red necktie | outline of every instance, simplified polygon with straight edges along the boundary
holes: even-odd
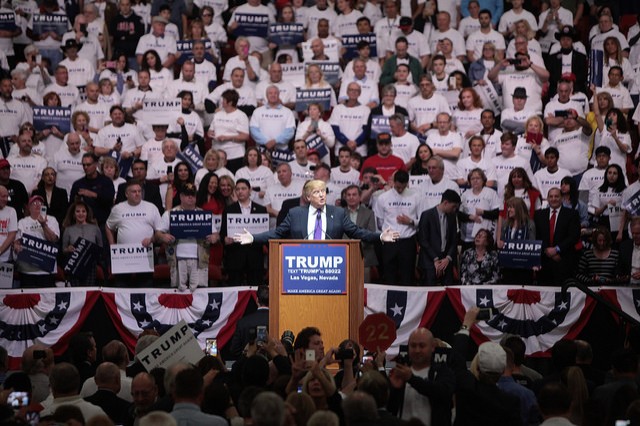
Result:
[[[552,214],[550,218],[550,226],[549,245],[553,247],[554,241],[554,234],[556,222],[556,211],[557,210],[553,209]]]

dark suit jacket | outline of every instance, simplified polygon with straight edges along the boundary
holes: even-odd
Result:
[[[418,242],[420,246],[420,252],[418,266],[422,268],[433,266],[435,258],[441,259],[449,255],[452,260],[451,265],[455,264],[457,253],[457,229],[456,214],[451,214],[447,215],[447,240],[444,252],[440,251],[441,245],[441,236],[440,225],[437,206],[425,211],[421,214],[418,229]]]
[[[292,208],[301,206],[301,197],[295,197],[297,198],[292,198],[284,200],[278,214],[276,221],[276,225],[279,226],[284,220],[289,212]]]
[[[52,192],[51,203],[48,204],[45,190],[36,188],[32,193],[32,195],[38,195],[42,197],[47,208],[47,214],[51,216],[55,217],[61,228],[69,206],[68,194],[66,190],[58,187],[54,187]]]
[[[577,211],[562,206],[557,214],[553,246],[558,246],[560,249],[560,256],[564,258],[568,255],[572,257],[575,253],[575,245],[578,241],[580,237],[580,220]],[[545,209],[537,210],[534,215],[534,220],[536,232],[536,238],[542,241],[543,250],[549,247],[550,227],[550,223],[549,219],[550,213],[550,207]]]
[[[262,268],[263,262],[263,248],[261,244],[256,244],[244,246],[236,244],[224,245],[224,264],[226,268],[233,270],[241,269],[248,265],[247,262],[258,263],[251,269]],[[221,224],[220,235],[222,242],[227,235],[227,214],[238,214],[243,212],[238,201],[227,206],[223,212]],[[251,214],[267,214],[266,208],[252,201],[251,206]]]
[[[239,320],[236,326],[235,332],[232,339],[231,348],[231,352],[234,359],[236,359],[240,357],[244,348],[250,339],[249,334],[249,330],[254,329],[258,326],[268,326],[269,322],[269,309],[265,307],[264,308],[260,308],[256,311]]]
[[[145,182],[142,189],[144,195],[142,200],[147,201],[155,205],[158,209],[161,216],[164,212],[164,210],[160,193],[158,185],[153,184]],[[115,204],[117,204],[126,200],[126,189],[127,183],[121,183],[118,187]]]
[[[356,225],[361,228],[370,230],[371,231],[376,231],[375,217],[372,210],[362,204],[359,209],[356,221]],[[364,258],[365,266],[376,266],[378,263],[373,244],[365,243],[363,249]]]
[[[129,408],[131,404],[127,401],[118,397],[116,394],[108,390],[99,390],[89,397],[83,398],[87,401],[102,408],[112,421],[116,424],[127,424],[129,421]]]
[[[622,276],[626,276],[630,278],[631,273],[632,257],[633,252],[634,244],[633,240],[625,240],[620,243],[619,253],[618,268],[618,274]]]
[[[576,76],[576,80],[574,83],[574,92],[586,92],[587,73],[588,69],[587,64],[587,59],[585,55],[574,50],[572,54],[571,64],[572,62],[571,72]],[[557,84],[562,74],[562,53],[558,52],[557,54],[550,56],[547,62],[547,67],[550,73],[549,97],[553,97],[557,91]]]
[[[452,398],[456,384],[454,374],[445,364],[432,364],[426,380],[414,375],[409,380],[405,386],[399,389],[391,387],[389,403],[388,404],[389,411],[394,414],[401,414],[404,401],[405,387],[410,386],[414,388],[418,393],[428,398],[431,405],[431,425],[451,425],[451,414]]]
[[[381,234],[360,228],[350,220],[346,212],[343,208],[334,206],[326,205],[326,213],[327,221],[325,239],[342,239],[344,234],[353,239],[360,239],[367,242],[374,242],[379,240]],[[254,235],[254,243],[265,243],[272,239],[282,239],[286,238],[295,239],[309,239],[308,224],[309,206],[295,208],[290,211],[284,221],[274,229],[264,233]]]

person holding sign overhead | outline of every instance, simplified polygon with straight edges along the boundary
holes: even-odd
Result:
[[[55,217],[46,215],[46,210],[42,210],[44,203],[43,197],[36,195],[29,198],[28,209],[29,216],[25,217],[18,222],[18,230],[16,238],[14,242],[14,250],[18,255],[17,267],[20,274],[20,282],[22,288],[46,287],[53,287],[55,278],[56,262],[53,262],[53,267],[49,270],[43,270],[30,261],[23,260],[19,254],[24,248],[22,242],[22,237],[27,236],[38,239],[51,243],[56,243],[60,235],[59,225]],[[43,245],[40,249],[47,251],[48,247]],[[37,245],[37,240],[30,240],[33,242]]]
[[[180,194],[180,205],[163,214],[160,226],[155,232],[156,239],[168,245],[166,252],[171,272],[171,287],[177,287],[180,292],[188,289],[192,292],[199,287],[207,287],[208,282],[209,250],[210,245],[215,243],[220,239],[219,234],[214,231],[212,218],[207,228],[209,232],[203,239],[201,233],[195,238],[185,238],[177,237],[178,233],[172,229],[175,221],[188,220],[190,216],[196,217],[193,226],[200,225],[197,214],[189,214],[204,211],[196,206],[196,189],[194,184],[186,183]],[[184,217],[176,217],[171,213],[185,211]]]
[[[264,270],[263,265],[263,244],[257,244],[247,247],[240,247],[233,244],[236,240],[235,235],[230,235],[231,231],[229,224],[235,225],[241,215],[245,217],[260,215],[267,220],[264,223],[268,230],[268,214],[266,208],[250,200],[251,186],[250,181],[241,178],[237,180],[235,190],[238,201],[227,206],[223,214],[220,232],[220,237],[224,242],[224,263],[228,276],[228,285],[238,285],[245,283],[252,285],[258,285],[263,283]],[[250,233],[246,232],[250,237]]]
[[[273,230],[253,235],[245,229],[240,233],[236,233],[233,237],[234,241],[242,244],[265,243],[271,239],[282,238],[320,240],[342,239],[344,233],[350,238],[360,239],[366,242],[380,241],[385,242],[395,242],[400,236],[398,232],[389,228],[380,233],[366,230],[355,225],[350,219],[343,208],[327,205],[327,191],[325,182],[318,180],[312,180],[307,182],[303,188],[304,194],[310,205],[293,208],[282,223]]]

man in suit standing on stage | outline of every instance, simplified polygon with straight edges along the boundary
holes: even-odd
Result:
[[[293,208],[282,223],[274,229],[254,236],[246,230],[233,236],[234,241],[242,244],[265,243],[271,239],[281,239],[285,238],[298,239],[325,240],[342,239],[344,233],[352,239],[360,239],[366,242],[374,242],[379,240],[385,242],[395,241],[398,237],[398,232],[386,228],[382,233],[373,232],[360,228],[350,220],[343,208],[326,204],[327,196],[326,183],[320,180],[311,180],[306,183],[303,190],[310,205]]]
[[[577,257],[576,246],[580,237],[580,221],[577,211],[562,205],[562,195],[559,188],[551,188],[548,192],[547,200],[548,204],[547,208],[536,211],[534,217],[537,238],[542,239],[542,258],[539,282],[544,285],[560,285],[574,274]]]
[[[361,203],[361,189],[356,185],[348,185],[342,192],[342,197],[346,204],[346,209],[352,222],[354,222],[358,227],[374,231],[376,230],[375,217],[372,210]],[[371,266],[376,266],[378,263],[373,243],[363,243],[363,248],[364,262],[365,266],[364,273],[364,280],[366,283],[370,282],[370,274]]]
[[[258,309],[254,312],[244,317],[238,321],[231,345],[231,352],[233,359],[240,358],[243,350],[247,344],[251,341],[250,330],[255,330],[257,326],[264,326],[268,327],[269,323],[269,286],[262,285],[257,288],[257,297]]]
[[[238,201],[227,206],[223,213],[220,232],[220,237],[224,244],[224,261],[225,267],[228,273],[228,281],[229,285],[241,285],[245,283],[249,285],[254,285],[263,283],[264,270],[263,265],[263,247],[260,243],[249,247],[240,247],[232,243],[235,237],[227,235],[227,218],[228,214],[268,214],[265,207],[251,201],[250,197],[251,193],[251,187],[249,181],[245,179],[238,179],[235,190]]]
[[[443,285],[453,285],[453,267],[456,263],[457,251],[457,231],[456,212],[461,202],[460,197],[456,191],[447,188],[442,195],[441,202],[436,206],[423,212],[420,217],[418,228],[418,242],[421,248],[419,258],[418,265],[422,272],[421,277],[421,284],[434,286],[439,282]]]

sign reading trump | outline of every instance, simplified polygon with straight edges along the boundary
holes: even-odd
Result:
[[[282,280],[282,294],[320,294],[324,295],[337,294],[346,294],[347,260],[346,246],[339,244],[284,244],[282,248],[281,257],[283,275]]]

